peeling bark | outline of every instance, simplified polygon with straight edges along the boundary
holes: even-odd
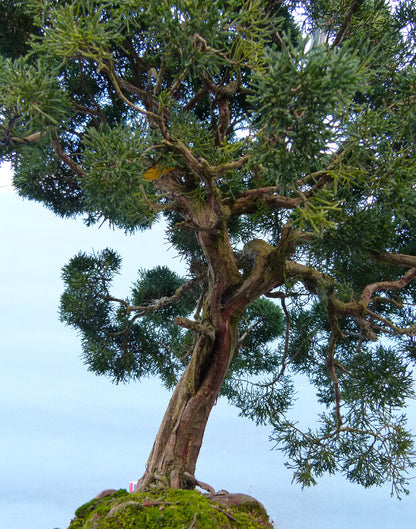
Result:
[[[215,403],[228,370],[238,342],[238,322],[241,315],[241,307],[235,306],[231,311],[223,302],[226,291],[241,282],[241,275],[236,264],[225,224],[218,221],[215,203],[210,205],[196,215],[200,224],[211,229],[197,233],[208,264],[208,289],[203,301],[201,321],[176,321],[178,323],[194,330],[194,342],[191,360],[175,388],[164,417],[148,460],[145,473],[137,485],[140,490],[155,486],[167,486],[173,488],[194,488],[196,484],[195,469],[209,415]]]
[[[194,478],[196,464],[210,412],[216,401],[237,345],[237,322],[231,322],[231,318],[224,319],[219,311],[217,315],[217,326],[214,341],[210,335],[200,334],[196,337],[191,361],[176,386],[167,409],[148,460],[145,473],[137,485],[140,490],[155,486],[167,486],[171,488],[194,488],[198,481]]]

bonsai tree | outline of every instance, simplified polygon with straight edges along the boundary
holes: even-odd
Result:
[[[21,195],[42,202],[61,217],[80,216],[89,224],[105,222],[131,232],[148,229],[160,218],[166,225],[166,238],[188,266],[183,278],[163,264],[152,270],[141,270],[127,298],[112,292],[111,281],[120,268],[120,257],[109,248],[99,254],[75,256],[62,271],[65,286],[60,309],[61,319],[80,331],[85,363],[96,373],[120,382],[156,375],[173,393],[138,488],[157,486],[192,488],[196,486],[195,466],[212,406],[221,395],[259,424],[271,424],[274,444],[286,452],[297,482],[308,486],[324,473],[341,472],[350,480],[368,487],[390,480],[395,494],[407,492],[407,471],[414,466],[413,443],[402,409],[414,394],[411,367],[415,360],[416,240],[416,161],[414,149],[416,131],[415,10],[410,1],[390,3],[382,0],[308,1],[96,0],[1,0],[1,27],[10,30],[0,38],[0,154],[14,165],[14,183]],[[308,377],[326,411],[319,416],[316,428],[301,431],[291,413],[298,374]]]

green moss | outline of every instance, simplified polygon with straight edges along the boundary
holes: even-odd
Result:
[[[271,529],[267,514],[261,504],[254,501],[238,505],[226,507],[209,500],[206,496],[196,491],[164,489],[155,489],[147,492],[129,493],[123,489],[110,496],[93,500],[77,509],[76,516],[72,521],[68,529],[180,529],[191,527],[207,529]]]

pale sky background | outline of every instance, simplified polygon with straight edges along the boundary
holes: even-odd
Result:
[[[77,507],[88,501],[105,488],[127,488],[130,481],[141,476],[157,430],[169,398],[156,379],[116,386],[107,379],[88,373],[80,358],[80,341],[75,331],[58,321],[59,297],[63,288],[60,276],[63,265],[79,251],[100,250],[108,246],[117,250],[123,258],[123,276],[117,282],[116,295],[125,295],[139,268],[150,268],[163,262],[181,273],[183,266],[163,241],[163,229],[158,225],[150,231],[127,237],[121,232],[105,228],[86,228],[81,221],[59,219],[39,204],[20,199],[9,186],[10,173],[3,168],[0,172],[0,235],[1,239],[0,286],[0,529],[66,529]],[[284,457],[268,441],[269,430],[239,417],[237,410],[220,401],[213,410],[207,429],[197,469],[197,477],[218,489],[251,494],[264,504],[278,529],[409,529],[415,527],[416,511],[416,480],[411,483],[411,495],[400,501],[390,498],[390,486],[367,490],[348,483],[340,476],[322,479],[316,487],[302,491],[297,485],[291,483],[291,472],[284,468]],[[298,408],[305,420],[313,407],[309,392],[300,387],[300,395],[304,397]],[[413,401],[409,408],[410,424],[416,432],[416,405]]]

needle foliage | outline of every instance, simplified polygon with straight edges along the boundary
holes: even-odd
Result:
[[[394,494],[408,493],[408,474],[415,465],[413,439],[406,427],[405,407],[414,396],[416,269],[416,95],[416,13],[412,1],[356,0],[270,1],[260,0],[114,0],[0,0],[0,38],[0,157],[13,163],[15,185],[21,195],[42,202],[61,217],[80,216],[87,224],[107,222],[130,233],[150,228],[160,218],[167,224],[166,238],[189,267],[183,278],[163,264],[152,270],[141,270],[126,298],[112,292],[112,280],[119,271],[121,258],[109,249],[94,255],[78,254],[63,268],[64,289],[60,311],[62,320],[80,331],[84,359],[90,370],[121,382],[156,374],[168,388],[176,386],[183,372],[193,372],[192,395],[197,395],[212,369],[221,369],[221,394],[255,422],[271,425],[273,444],[285,452],[299,484],[312,485],[323,473],[341,472],[348,479],[366,487],[391,481]],[[316,426],[302,431],[291,411],[299,375],[308,378],[323,409]]]

